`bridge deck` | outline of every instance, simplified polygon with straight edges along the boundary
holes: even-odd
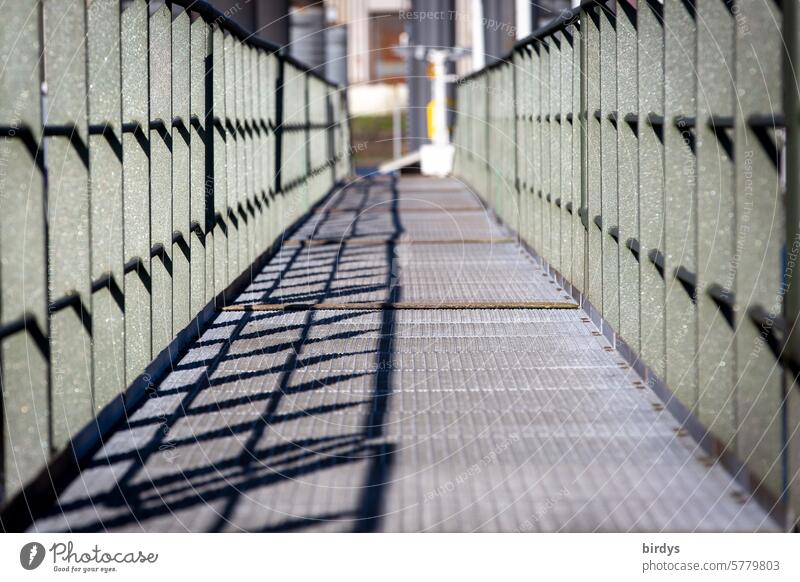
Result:
[[[703,465],[695,441],[675,433],[676,421],[653,405],[658,401],[579,309],[490,309],[388,310],[376,311],[225,311],[219,315],[123,429],[116,431],[61,497],[51,513],[33,524],[37,530],[258,531],[491,531],[762,530],[776,527],[753,501],[741,502],[737,486],[720,467]],[[303,225],[293,239],[335,239],[344,245],[288,241],[236,303],[572,301],[458,182],[411,178],[396,183],[379,181],[349,188]]]

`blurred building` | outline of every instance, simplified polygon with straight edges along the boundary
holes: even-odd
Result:
[[[578,0],[211,0],[213,4],[226,15],[265,39],[285,47],[289,54],[335,81],[350,86],[349,100],[352,116],[385,116],[397,111],[405,112],[405,151],[414,150],[428,141],[427,107],[431,99],[431,86],[427,53],[429,49],[467,49],[448,65],[449,72],[462,75],[506,56],[516,42],[557,17]]]
[[[397,47],[406,43],[406,23],[402,16],[410,7],[410,0],[327,0],[326,4],[333,25],[347,28],[347,75],[350,86],[350,106],[352,115],[387,115],[398,109],[404,110],[407,105],[407,73],[405,52]]]

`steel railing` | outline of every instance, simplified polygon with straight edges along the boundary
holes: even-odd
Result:
[[[345,92],[264,42],[255,38],[203,1],[185,0],[149,5],[143,0],[120,4],[120,0],[41,0],[6,4],[0,26],[0,376],[2,383],[2,500],[10,498],[71,442],[97,439],[105,410],[107,424],[140,397],[152,381],[151,361],[170,361],[182,336],[190,336],[220,301],[225,301],[225,290],[248,274],[251,267],[293,223],[350,171]]]
[[[791,133],[797,127],[798,87],[792,61],[785,53],[781,3],[724,0],[588,1],[518,44],[507,59],[462,79],[458,85],[456,172],[484,196],[489,203],[581,298],[655,388],[661,389],[681,418],[694,428],[714,457],[721,458],[782,512],[800,509],[800,391],[796,386],[798,347],[786,348],[787,328],[794,328],[799,301],[791,279],[797,255],[798,150]],[[790,2],[786,33],[796,55],[797,7]],[[785,149],[784,101],[791,114],[788,156]]]

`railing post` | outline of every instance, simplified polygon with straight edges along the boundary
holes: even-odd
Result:
[[[697,316],[694,285],[697,269],[697,222],[695,135],[693,123],[696,112],[696,15],[693,3],[676,0],[668,0],[664,5],[665,54],[664,103],[664,160],[665,182],[664,245],[660,250],[663,254],[663,275],[666,285],[665,329],[666,333],[666,376],[663,378],[683,405],[695,412],[697,403],[697,375],[696,356],[698,341]]]
[[[583,80],[583,24],[579,19],[573,26],[572,56],[570,73],[572,90],[570,111],[572,136],[572,191],[571,200],[564,206],[570,211],[572,235],[572,287],[584,292],[586,288],[586,269],[587,241],[586,230],[582,222],[580,209],[585,207],[584,186],[584,166],[585,152],[584,145],[585,127],[582,86]]]
[[[189,103],[190,165],[190,274],[191,285],[190,294],[191,314],[197,314],[213,297],[213,162],[211,153],[213,145],[212,92],[211,86],[213,75],[210,69],[210,48],[209,27],[201,18],[190,24],[190,82],[191,86]]]
[[[653,90],[640,90],[638,96],[638,113],[637,118],[639,143],[638,160],[639,181],[638,188],[639,218],[639,240],[633,243],[632,250],[638,254],[640,274],[640,317],[641,357],[659,378],[665,378],[665,325],[664,321],[665,283],[656,264],[650,260],[651,251],[663,250],[664,190],[663,126],[664,40],[663,7],[657,0],[647,0],[640,4],[637,14],[638,39],[637,58],[638,65],[637,84],[639,88],[658,88]]]
[[[13,496],[44,465],[50,454],[50,386],[47,293],[48,285],[44,162],[40,145],[42,137],[42,112],[40,94],[42,75],[40,32],[41,20],[41,2],[15,2],[6,7],[0,33],[0,52],[13,55],[0,70],[0,226],[0,391],[0,419],[3,423],[0,440],[0,503]]]
[[[718,0],[699,0],[697,7],[697,113],[695,126],[697,165],[697,270],[696,288],[698,319],[698,342],[697,359],[698,381],[698,418],[722,442],[734,446],[736,433],[735,374],[731,267],[735,250],[734,232],[735,222],[734,164],[730,127],[724,127],[726,119],[733,120],[735,103],[734,84],[729,71],[734,69],[734,36],[735,18],[728,6]]]
[[[588,236],[587,276],[585,292],[589,301],[598,312],[602,313],[604,308],[603,297],[603,235],[600,224],[593,219],[602,213],[602,193],[601,94],[601,39],[600,34],[601,5],[591,5],[582,13],[583,45],[583,96],[584,100],[582,112],[585,120],[585,146],[583,150],[585,158],[584,184],[585,204],[581,209],[583,222],[587,230]]]
[[[784,454],[784,390],[782,370],[769,345],[775,326],[775,318],[782,312],[785,215],[779,171],[780,161],[773,128],[782,117],[782,64],[781,11],[777,3],[737,2],[736,53],[735,75],[737,92],[734,145],[736,177],[736,250],[733,268],[735,275],[736,324],[737,432],[737,453],[750,467],[756,480],[754,488],[781,498],[786,479],[782,458]]]
[[[542,54],[544,49],[538,41],[532,44],[532,65],[531,74],[533,81],[531,96],[531,108],[532,130],[531,141],[533,146],[529,154],[532,164],[530,187],[528,195],[531,200],[529,226],[532,236],[532,242],[536,249],[543,248],[544,241],[542,224],[543,206],[542,190],[543,160],[541,153],[544,142],[542,138],[542,81],[544,74]]]
[[[188,13],[180,12],[172,22],[171,52],[172,116],[170,122],[172,137],[172,223],[171,242],[172,270],[172,328],[175,333],[187,326],[191,318],[191,298],[190,247],[192,235],[190,230],[191,216],[190,169],[191,156],[190,152],[191,138],[190,109],[191,87],[190,71],[191,65],[191,31]]]
[[[148,51],[148,6],[143,0],[135,0],[121,14],[122,104],[123,126],[122,146],[124,163],[123,180],[123,217],[125,272],[124,278],[125,310],[125,385],[130,385],[141,373],[151,358],[151,278],[150,243],[149,124],[148,89],[149,82]]]
[[[86,101],[86,55],[85,51],[86,7],[82,0],[46,0],[43,5],[45,68],[47,99],[45,136],[48,171],[47,191],[50,287],[50,355],[52,366],[52,446],[55,451],[63,448],[73,433],[92,418],[91,289],[91,253],[90,248],[88,123]]]
[[[597,124],[599,128],[600,164],[597,169],[600,175],[600,205],[598,214],[589,213],[589,227],[592,231],[596,230],[600,242],[602,261],[601,283],[602,287],[602,312],[605,319],[615,331],[620,329],[620,301],[619,252],[618,242],[612,235],[613,229],[619,229],[618,164],[617,139],[618,130],[617,75],[617,47],[616,14],[606,7],[599,4],[598,8],[600,56],[598,76],[600,98],[599,105],[600,118]]]
[[[222,50],[224,57],[223,73],[224,83],[223,98],[224,102],[225,146],[225,155],[222,169],[225,173],[226,193],[224,203],[220,203],[220,211],[225,221],[227,232],[226,264],[218,293],[223,292],[227,285],[240,271],[239,257],[240,231],[241,222],[237,210],[240,193],[239,186],[239,163],[240,137],[238,133],[237,72],[236,56],[238,41],[230,32],[223,32]]]
[[[631,249],[632,243],[640,238],[638,189],[639,177],[638,104],[639,90],[637,79],[639,71],[637,49],[637,20],[638,12],[629,2],[619,2],[616,17],[616,49],[617,105],[615,109],[617,131],[618,189],[618,227],[616,235],[619,263],[619,334],[630,348],[636,353],[640,353],[640,267],[636,256]],[[607,234],[613,238],[613,223],[607,226]]]
[[[275,183],[274,190],[276,193],[282,191],[282,181],[284,170],[282,165],[284,144],[284,103],[285,81],[285,61],[279,57],[276,62],[277,66],[277,73],[275,81],[275,116],[274,120],[275,134]]]
[[[565,28],[561,33],[560,48],[560,97],[558,105],[558,127],[560,134],[560,187],[555,204],[559,218],[560,244],[560,271],[563,277],[572,282],[574,276],[573,269],[574,234],[572,226],[570,210],[573,200],[574,187],[573,142],[573,86],[574,26]]]
[[[125,383],[123,272],[124,257],[123,248],[122,138],[120,27],[119,3],[115,0],[98,0],[87,7],[87,85],[90,129],[89,142],[89,159],[92,263],[90,276],[94,282],[92,292],[92,309],[93,321],[102,322],[92,328],[94,399],[94,410],[99,411],[120,393]]]
[[[156,357],[172,340],[172,151],[171,48],[171,14],[165,4],[149,17],[149,131],[150,175],[150,246],[149,255],[151,259],[152,351],[147,361]]]

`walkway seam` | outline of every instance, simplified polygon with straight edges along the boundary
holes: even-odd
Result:
[[[361,302],[279,303],[270,304],[262,303],[231,305],[222,307],[220,311],[293,311],[326,310],[379,311],[388,310],[525,310],[529,309],[548,310],[575,309],[580,307],[575,303],[540,301],[525,301],[521,302],[439,302],[435,303],[417,302]]]

